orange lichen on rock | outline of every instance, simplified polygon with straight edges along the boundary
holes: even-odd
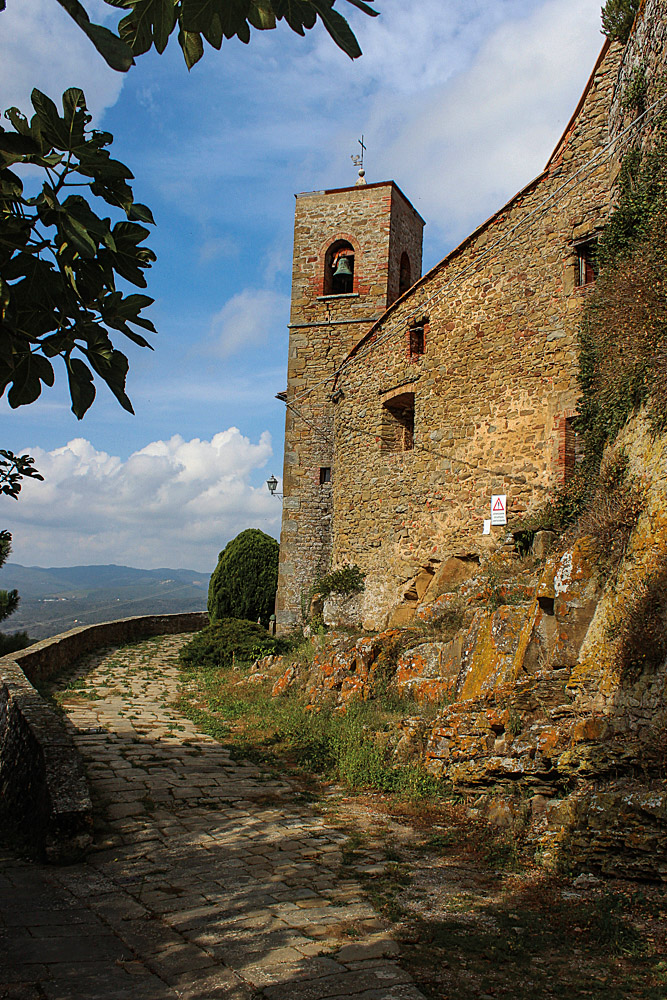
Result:
[[[481,610],[477,613],[466,638],[461,655],[461,674],[458,685],[458,696],[461,700],[478,697],[489,692],[497,686],[511,682],[521,670],[524,656],[533,627],[537,606],[534,602],[527,606],[502,606],[493,611]]]

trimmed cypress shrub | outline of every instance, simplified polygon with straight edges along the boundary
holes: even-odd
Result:
[[[229,617],[257,622],[258,618],[266,627],[274,608],[277,587],[279,546],[275,539],[255,527],[244,531],[228,543],[220,553],[217,566],[211,577],[208,595],[208,610],[212,623]]]

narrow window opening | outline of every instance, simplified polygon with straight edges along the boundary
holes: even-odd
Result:
[[[353,292],[354,282],[355,256],[354,249],[350,243],[344,240],[337,240],[330,246],[325,256],[323,295],[349,294]]]
[[[410,328],[409,333],[409,353],[411,358],[415,358],[424,354],[425,350],[425,330],[424,325],[417,325]]]
[[[383,451],[393,452],[413,450],[414,445],[414,432],[415,398],[414,393],[403,393],[384,402],[382,412],[381,445]]]
[[[576,262],[575,283],[577,287],[583,287],[594,283],[597,277],[597,239],[591,239],[584,242],[580,243],[575,247],[576,255]]]
[[[583,459],[583,448],[582,435],[576,430],[576,417],[562,417],[559,447],[559,463],[562,482],[567,482],[575,473],[577,468]]]
[[[331,482],[331,467],[320,467],[320,473],[319,477],[320,485],[324,485]]]
[[[410,259],[407,253],[403,251],[400,261],[399,286],[399,296],[403,294],[410,288],[412,284]]]

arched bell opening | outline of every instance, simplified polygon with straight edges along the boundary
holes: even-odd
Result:
[[[324,289],[324,295],[346,294],[353,291],[354,280],[355,250],[350,243],[344,240],[337,240],[328,249],[325,258]]]

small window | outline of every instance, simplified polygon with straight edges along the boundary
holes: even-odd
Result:
[[[402,393],[386,401],[382,406],[381,450],[394,452],[412,450],[414,446],[414,432],[415,398],[414,393]]]
[[[399,296],[404,294],[412,285],[410,260],[407,252],[402,252],[400,263],[399,288]]]
[[[324,485],[331,482],[331,467],[320,467],[320,485]]]
[[[337,240],[329,248],[325,256],[325,269],[323,285],[323,295],[347,294],[353,292],[354,282],[355,256],[354,249],[350,243],[344,240]]]
[[[580,243],[575,247],[576,255],[576,262],[575,283],[577,287],[589,285],[595,282],[597,275],[597,240],[593,239]]]
[[[424,354],[425,348],[425,329],[423,324],[414,326],[409,329],[409,352],[410,358],[415,358]]]
[[[559,456],[560,477],[562,482],[566,482],[573,476],[583,459],[583,444],[581,434],[577,431],[576,417],[561,417],[559,423]]]

